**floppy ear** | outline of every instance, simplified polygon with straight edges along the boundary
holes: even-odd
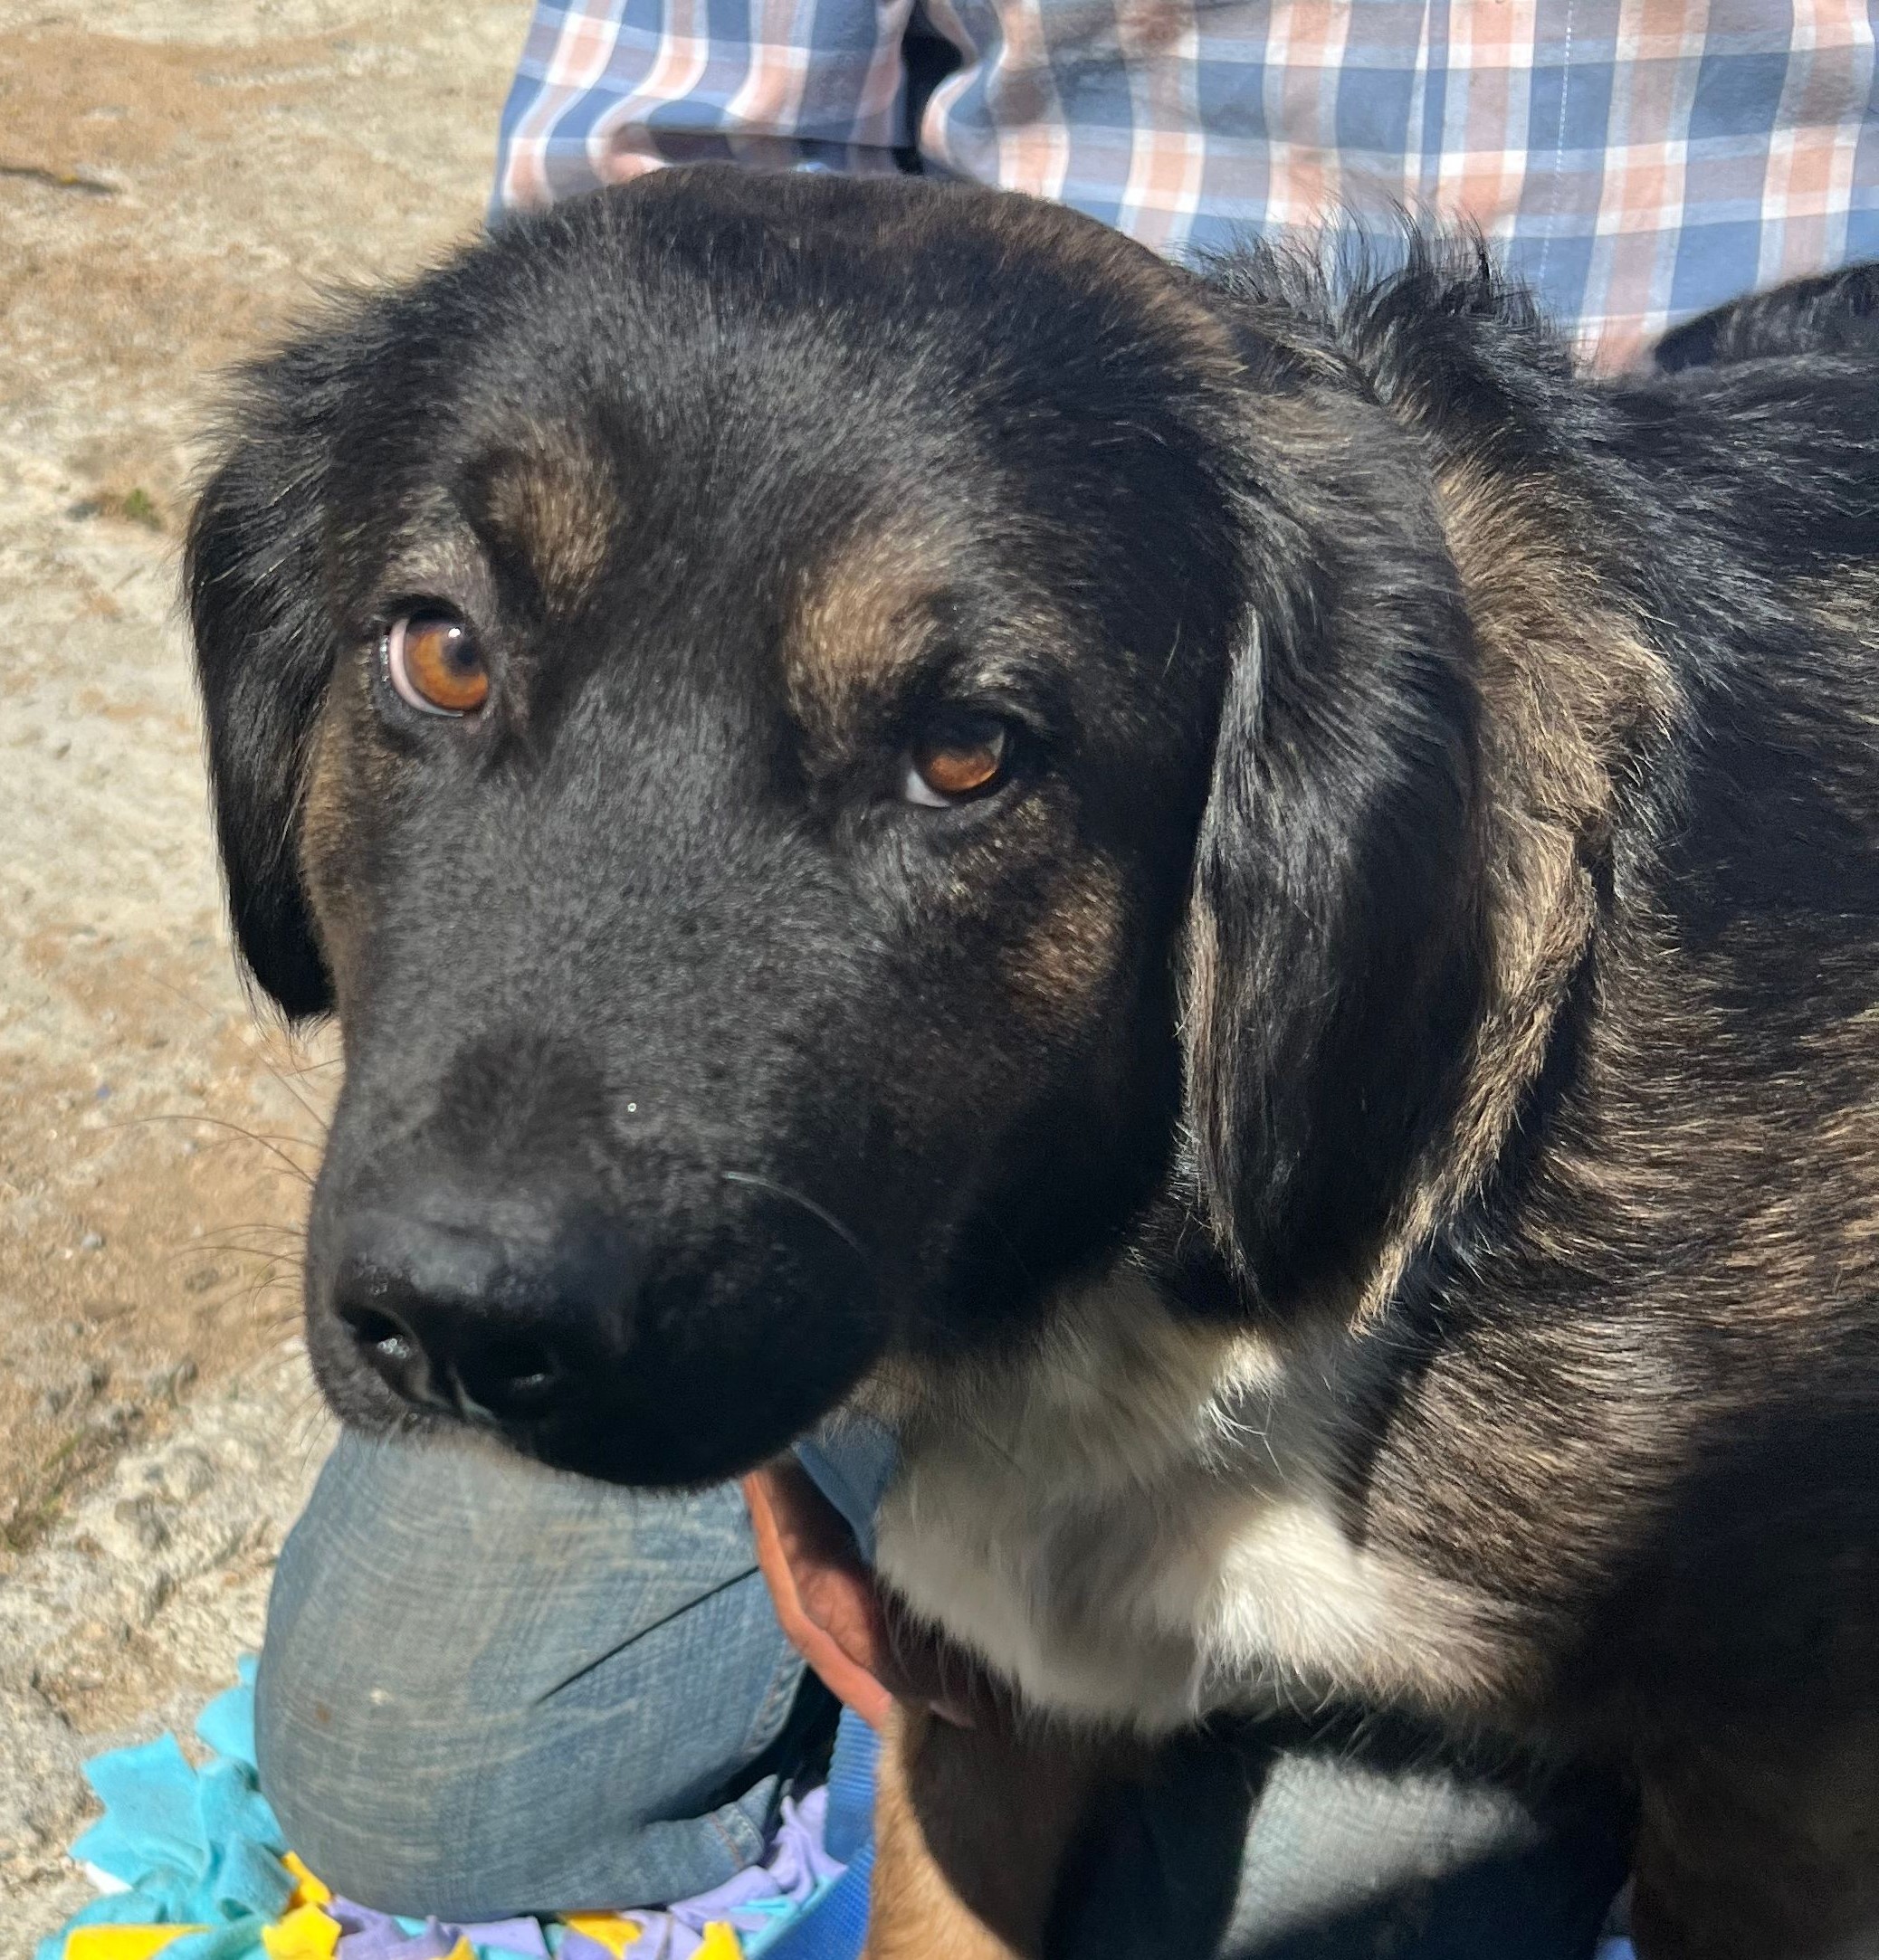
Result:
[[[1404,430],[1352,386],[1295,376],[1282,393],[1248,403],[1235,463],[1245,572],[1242,629],[1228,679],[1192,888],[1184,1023],[1190,1138],[1200,1195],[1217,1242],[1262,1302],[1280,1306],[1360,1283],[1407,1192],[1416,1164],[1455,1108],[1485,980],[1475,824],[1475,709],[1466,614],[1426,479]]]
[[[1665,372],[1769,357],[1813,355],[1870,355],[1879,345],[1879,262],[1852,265],[1731,300],[1686,322],[1665,335],[1652,350],[1655,366]]]
[[[332,1006],[331,988],[303,891],[299,858],[299,830],[309,739],[337,651],[321,582],[326,475],[342,359],[335,338],[305,341],[244,376],[231,422],[234,439],[196,506],[186,544],[186,577],[198,680],[205,711],[215,822],[234,932],[242,956],[260,986],[293,1019],[322,1014]]]

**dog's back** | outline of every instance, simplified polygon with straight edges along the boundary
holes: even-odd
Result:
[[[1645,778],[1615,776],[1609,851],[1593,868],[1598,922],[1478,1222],[1430,1298],[1474,1330],[1445,1336],[1411,1401],[1453,1428],[1411,1472],[1404,1493],[1423,1520],[1442,1513],[1479,1545],[1498,1535],[1481,1500],[1484,1468],[1503,1547],[1524,1510],[1535,1557],[1517,1584],[1531,1600],[1598,1563],[1597,1610],[1557,1649],[1548,1698],[1632,1755],[1647,1784],[1639,1914],[1660,1952],[1812,1951],[1879,1936],[1879,270],[1869,267],[1745,302],[1670,351],[1669,372],[1619,380],[1575,427],[1562,417],[1544,501],[1588,548],[1578,645],[1564,633],[1530,677],[1540,688],[1589,661],[1615,686],[1654,690]],[[1580,671],[1578,720],[1561,695],[1536,754],[1597,728],[1598,678]],[[1493,1394],[1492,1444],[1454,1414]],[[1717,1754],[1699,1767],[1690,1738],[1708,1735]],[[1503,499],[1532,494],[1503,474]]]

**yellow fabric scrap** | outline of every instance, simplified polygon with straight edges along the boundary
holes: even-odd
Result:
[[[282,1855],[281,1862],[296,1881],[296,1888],[288,1903],[290,1909],[306,1906],[323,1906],[330,1902],[333,1896],[329,1889],[310,1871],[296,1854],[290,1851]]]
[[[467,1937],[461,1936],[446,1956],[446,1960],[476,1960],[474,1950]]]
[[[640,1939],[643,1929],[638,1924],[618,1914],[606,1913],[578,1913],[560,1916],[566,1926],[603,1946],[618,1960],[625,1949]]]
[[[339,1923],[315,1905],[308,1904],[291,1909],[279,1922],[262,1927],[261,1940],[271,1960],[332,1960],[341,1930]]]
[[[696,1951],[694,1960],[742,1960],[742,1948],[735,1929],[725,1922],[708,1922],[703,1930],[701,1944]]]
[[[67,1936],[64,1950],[65,1960],[146,1960],[182,1936],[207,1930],[205,1926],[192,1924],[176,1925],[99,1925],[76,1927]]]

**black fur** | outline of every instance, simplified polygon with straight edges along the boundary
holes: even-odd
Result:
[[[1665,335],[1654,348],[1655,364],[1666,372],[1786,355],[1870,354],[1879,332],[1879,265],[1859,264],[1817,277],[1799,280],[1715,308]]]

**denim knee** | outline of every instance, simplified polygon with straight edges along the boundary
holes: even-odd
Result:
[[[258,1683],[257,1735],[262,1784],[295,1850],[339,1892],[383,1909],[463,1917],[664,1901],[716,1885],[758,1856],[779,1781],[774,1757],[804,1676],[770,1610],[735,1488],[680,1498],[596,1487],[472,1448],[413,1449],[347,1438],[342,1439],[281,1557]]]

